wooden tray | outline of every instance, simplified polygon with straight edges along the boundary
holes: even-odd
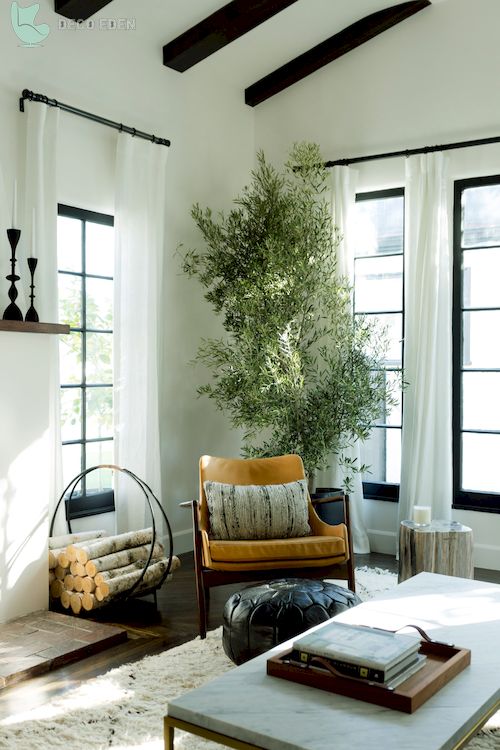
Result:
[[[313,666],[301,666],[286,660],[292,652],[292,648],[267,660],[267,674],[288,680],[408,713],[412,713],[466,667],[470,664],[471,658],[470,650],[435,642],[422,641],[419,653],[428,656],[424,666],[416,673],[392,690],[373,683],[347,677],[335,676]]]

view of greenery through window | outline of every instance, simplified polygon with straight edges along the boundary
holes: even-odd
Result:
[[[61,422],[64,485],[83,470],[104,463],[113,463],[113,369],[112,364],[114,233],[112,217],[60,205],[58,221],[59,321],[70,325],[70,333],[60,339],[61,411]],[[86,500],[94,499],[94,505],[112,504],[111,471],[97,471],[89,474],[79,489]]]
[[[498,334],[500,323],[500,177],[463,181],[457,184],[455,223],[455,266],[456,272],[454,362],[455,366],[454,435],[455,492],[459,502],[481,505],[488,498],[470,496],[470,492],[488,494],[493,505],[500,508],[500,497],[491,497],[495,493],[500,493],[500,477],[497,464],[500,448],[500,340]]]
[[[354,313],[377,318],[388,331],[390,343],[385,365],[387,379],[399,380],[402,366],[403,354],[403,262],[404,240],[404,197],[402,188],[388,191],[358,194],[356,202],[354,280]],[[362,445],[362,459],[370,468],[370,473],[363,476],[364,483],[398,485],[400,481],[401,450],[402,400],[399,392],[398,403],[375,424],[369,440]]]

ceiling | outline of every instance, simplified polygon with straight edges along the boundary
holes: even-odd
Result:
[[[402,4],[402,0],[327,0],[299,0],[244,35],[182,73],[174,72],[170,74],[182,76],[196,75],[196,70],[201,67],[245,89],[276,69],[357,21],[377,11]],[[163,46],[227,4],[218,0],[143,0],[139,3],[135,0],[112,0],[112,4],[104,8],[101,14],[136,18],[137,32],[146,37],[149,44],[158,51],[158,59],[161,66]],[[396,33],[405,33],[405,24],[412,22],[410,18],[396,27]],[[433,0],[434,4],[453,0]]]

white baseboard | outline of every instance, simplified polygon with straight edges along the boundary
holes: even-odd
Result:
[[[368,535],[370,543],[370,547],[371,551],[383,554],[396,555],[396,535],[394,532],[384,531],[372,529],[368,529]]]
[[[183,553],[193,551],[193,533],[192,528],[188,528],[190,529],[178,531],[173,533],[173,544],[174,554],[178,555]]]
[[[491,545],[475,543],[473,553],[475,567],[496,570],[500,570],[500,547],[496,545]]]

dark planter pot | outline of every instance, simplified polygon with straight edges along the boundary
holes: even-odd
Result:
[[[314,493],[311,493],[311,500],[314,508],[320,519],[326,523],[333,525],[346,522],[345,513],[344,496],[344,492],[341,488],[318,487]]]

